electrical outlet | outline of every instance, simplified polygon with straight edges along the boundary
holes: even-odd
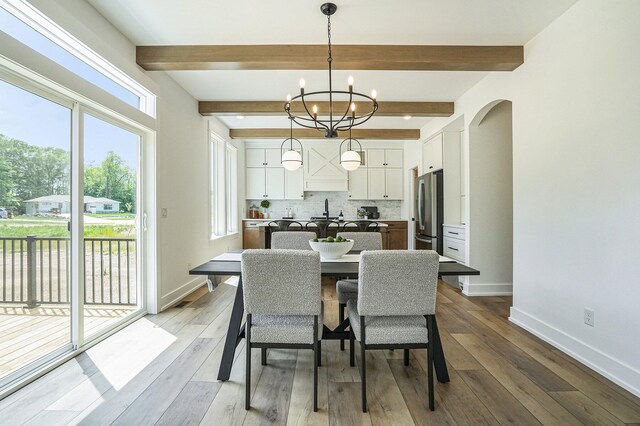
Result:
[[[168,212],[167,208],[162,208],[161,211],[161,217],[163,218],[167,218],[168,214]]]
[[[586,307],[584,309],[584,323],[592,327],[594,327],[594,319],[595,313],[593,309]]]

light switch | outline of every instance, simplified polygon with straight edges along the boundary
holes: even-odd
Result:
[[[161,211],[161,217],[163,218],[167,218],[168,214],[167,208],[162,208]]]

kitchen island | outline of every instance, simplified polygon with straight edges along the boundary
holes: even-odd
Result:
[[[270,234],[269,223],[278,219],[243,219],[243,249],[270,248]],[[378,232],[382,233],[383,249],[407,249],[407,221],[376,219],[379,225]],[[357,232],[357,226],[352,223],[360,219],[345,219],[348,232],[353,227],[353,232]],[[335,237],[339,224],[330,224],[328,234]],[[300,219],[291,219],[305,226],[312,221]],[[298,227],[294,223],[291,228]],[[341,222],[340,227],[343,227]]]

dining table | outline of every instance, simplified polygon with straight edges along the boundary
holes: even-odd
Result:
[[[245,336],[245,327],[243,323],[244,309],[243,292],[241,268],[241,255],[243,250],[238,249],[222,254],[190,270],[190,275],[203,275],[215,277],[228,276],[235,276],[239,277],[230,317],[217,379],[221,381],[227,381],[230,375],[236,348]],[[321,258],[321,276],[348,279],[358,278],[360,254],[356,251],[352,251],[338,259],[327,259]],[[438,329],[436,318],[434,316],[434,343],[433,366],[436,373],[437,380],[442,383],[449,382],[449,375]],[[479,271],[447,257],[440,256],[438,277],[449,276],[457,276],[480,275]],[[349,320],[347,318],[333,330],[323,324],[322,340],[332,340],[349,339]]]

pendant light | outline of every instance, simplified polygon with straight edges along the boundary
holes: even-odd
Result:
[[[345,139],[341,142],[339,150],[340,154],[340,163],[343,168],[348,171],[354,171],[360,167],[362,160],[359,152],[362,152],[362,146],[358,140],[352,138],[351,127],[349,127],[349,138]],[[355,104],[351,103],[351,116],[350,120],[355,120]],[[358,150],[354,150],[352,146],[354,142],[358,144]],[[343,145],[348,142],[344,149],[346,149],[343,153]]]
[[[289,171],[295,171],[303,164],[302,155],[303,150],[301,142],[297,139],[293,138],[292,128],[293,126],[293,120],[291,120],[290,133],[290,137],[284,140],[281,145],[281,163],[284,168]],[[293,144],[295,140],[299,147],[299,151],[293,149]],[[286,146],[285,146],[288,141],[289,145],[288,150]]]

